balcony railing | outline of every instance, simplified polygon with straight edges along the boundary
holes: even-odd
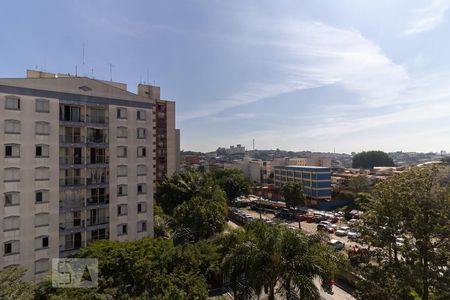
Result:
[[[105,155],[96,155],[94,156],[90,156],[88,160],[88,164],[108,164],[109,162],[109,156]]]
[[[96,143],[100,144],[104,143],[108,143],[108,136],[106,135],[88,135],[87,138],[87,142],[90,143]]]
[[[78,143],[84,143],[85,141],[85,140],[84,136],[80,135],[60,135],[60,143],[69,143],[73,144]]]
[[[59,227],[61,228],[59,229],[66,230],[79,229],[84,228],[84,224],[85,224],[84,220],[78,219],[73,219],[72,221],[60,222]]]
[[[85,161],[83,157],[75,156],[60,156],[59,161],[60,159],[60,164],[71,165],[80,165],[84,164],[84,160]]]
[[[100,174],[102,175],[97,175],[92,177],[86,178],[86,181],[87,185],[92,185],[107,184],[109,181],[107,176],[105,175],[107,174]]]
[[[87,226],[93,226],[107,224],[109,223],[109,217],[103,216],[105,217],[97,217],[92,219],[88,219],[86,220]]]
[[[84,179],[83,177],[76,176],[74,177],[70,177],[60,178],[60,186],[81,186],[85,184]]]
[[[87,244],[89,244],[96,241],[101,240],[105,240],[109,239],[109,234],[102,234],[104,235],[100,235],[87,239]]]
[[[108,122],[108,120],[106,116],[90,116],[88,115],[86,119],[87,123],[103,124],[107,124]]]
[[[77,113],[78,114],[67,114],[61,113],[59,119],[61,120],[59,121],[72,122],[84,122],[84,119],[82,115]]]
[[[108,204],[109,202],[109,195],[103,195],[101,196],[96,196],[87,198],[86,204],[89,206],[92,205]]]
[[[66,199],[60,200],[60,208],[63,209],[81,208],[85,206],[84,201],[84,199],[80,198],[76,199],[76,198],[74,199]]]

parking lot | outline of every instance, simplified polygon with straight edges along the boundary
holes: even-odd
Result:
[[[261,219],[271,223],[282,224],[294,229],[298,229],[298,221],[292,221],[280,218],[275,217],[275,214],[270,212],[259,212],[251,209],[247,207],[243,208],[239,208],[239,211],[243,212],[243,213],[252,217],[252,219]],[[345,244],[345,249],[349,249],[355,246],[360,247],[362,246],[355,241],[350,239],[346,236],[338,236],[334,233],[326,233],[331,239],[340,241]],[[309,234],[313,234],[317,232],[318,223],[313,222],[309,223],[305,221],[301,221],[301,229],[305,232]],[[351,228],[352,226],[342,218],[335,223],[337,229],[346,225]],[[318,213],[315,211],[310,209],[310,213]]]

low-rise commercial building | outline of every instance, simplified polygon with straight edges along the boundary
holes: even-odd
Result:
[[[301,182],[303,184],[304,194],[307,200],[307,204],[311,205],[315,205],[324,200],[331,200],[331,169],[326,167],[304,166],[273,166],[275,175],[274,178],[275,186],[280,187],[288,182],[293,181]]]

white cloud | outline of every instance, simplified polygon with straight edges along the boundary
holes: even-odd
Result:
[[[409,24],[409,28],[404,31],[404,35],[410,35],[415,34],[434,29],[437,26],[444,20],[447,10],[450,9],[450,0],[432,0],[429,6],[415,11],[413,21]]]
[[[279,78],[272,77],[270,82],[251,82],[247,84],[247,89],[239,91],[224,99],[210,103],[191,112],[187,112],[180,115],[179,120],[186,120],[214,115],[222,111],[241,105],[248,104],[294,91],[315,88],[332,84],[358,94],[367,104],[378,106],[393,102],[406,89],[409,80],[408,75],[402,66],[395,64],[386,56],[376,44],[365,38],[356,31],[333,27],[326,24],[311,21],[277,20],[269,22],[263,18],[249,19],[247,16],[246,20],[250,33],[246,43],[256,47],[265,47],[272,50],[267,53],[277,53],[277,57],[283,57],[277,60],[269,55],[266,59],[267,68],[281,74]],[[238,37],[238,41],[246,40],[246,37]]]

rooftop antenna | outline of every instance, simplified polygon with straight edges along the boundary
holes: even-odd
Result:
[[[82,56],[83,60],[82,61],[84,67],[85,64],[85,44],[83,41],[82,48]]]
[[[110,64],[110,81],[112,81],[113,69],[113,67],[116,67],[114,65],[110,63],[109,66]]]
[[[255,149],[255,139],[253,139],[253,152]]]
[[[77,77],[77,63],[75,66],[75,77]]]
[[[149,69],[147,66],[147,85],[149,82]]]

